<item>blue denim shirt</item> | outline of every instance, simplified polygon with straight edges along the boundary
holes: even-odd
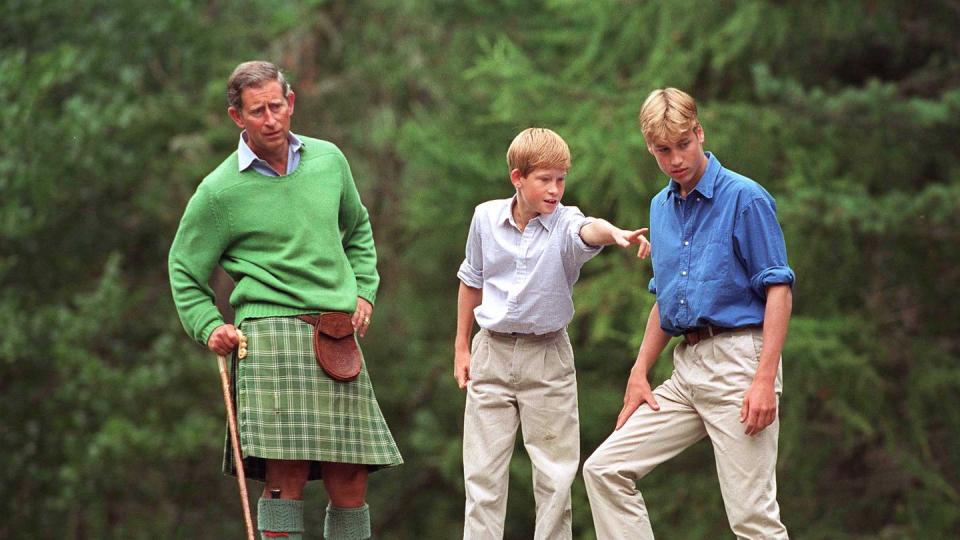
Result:
[[[679,335],[694,328],[708,326],[736,327],[763,324],[767,286],[777,284],[793,284],[796,276],[788,265],[783,233],[777,220],[775,201],[765,189],[752,180],[722,167],[716,157],[707,152],[708,165],[696,187],[684,198],[680,197],[679,185],[673,180],[652,199],[650,214],[650,235],[654,276],[649,283],[649,291],[656,294],[662,329],[670,335]]]

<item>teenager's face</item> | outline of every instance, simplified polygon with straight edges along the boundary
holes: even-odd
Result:
[[[265,158],[286,152],[291,118],[294,108],[295,95],[291,90],[287,96],[283,95],[282,87],[278,81],[270,81],[260,86],[243,88],[241,95],[243,107],[239,110],[231,106],[228,111],[237,126],[247,131],[247,143],[258,157]]]
[[[518,169],[511,170],[511,181],[517,190],[520,209],[524,214],[549,214],[555,211],[564,193],[567,170],[558,168],[538,168],[523,177]]]
[[[692,189],[702,176],[706,168],[708,160],[703,150],[704,134],[701,126],[697,124],[693,129],[685,132],[674,141],[661,141],[647,145],[648,151],[656,158],[659,168],[686,190]]]

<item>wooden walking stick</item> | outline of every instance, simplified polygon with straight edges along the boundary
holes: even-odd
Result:
[[[227,414],[229,432],[239,488],[248,540],[255,540],[246,484],[243,461],[239,443],[235,412],[231,396],[229,378],[226,365],[226,358],[218,354],[218,364],[222,388]],[[245,341],[241,334],[240,358],[245,357],[246,347]]]

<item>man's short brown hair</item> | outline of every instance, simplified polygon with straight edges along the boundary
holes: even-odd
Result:
[[[673,142],[679,139],[685,132],[691,131],[699,124],[696,101],[688,94],[675,88],[669,87],[652,91],[644,102],[639,115],[639,120],[642,133],[647,144],[652,145],[664,142]]]
[[[518,169],[522,176],[526,176],[538,168],[554,168],[569,170],[571,163],[571,157],[568,145],[558,134],[547,128],[528,128],[519,133],[513,140],[507,152],[507,162],[510,171]]]
[[[228,80],[227,89],[228,104],[237,110],[242,111],[242,91],[249,87],[258,87],[275,80],[280,84],[284,97],[289,96],[290,88],[278,66],[270,62],[262,61],[249,61],[239,64],[235,69]]]

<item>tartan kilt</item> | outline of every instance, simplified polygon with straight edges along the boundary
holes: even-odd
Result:
[[[248,356],[238,361],[234,352],[231,365],[232,387],[246,478],[265,481],[265,459],[311,460],[310,481],[321,478],[320,462],[364,464],[372,471],[401,464],[403,460],[379,407],[364,362],[357,378],[349,383],[332,380],[318,365],[313,350],[313,327],[294,317],[270,317],[244,320],[241,328],[248,340]],[[224,474],[237,475],[228,430],[225,439],[223,468]]]

